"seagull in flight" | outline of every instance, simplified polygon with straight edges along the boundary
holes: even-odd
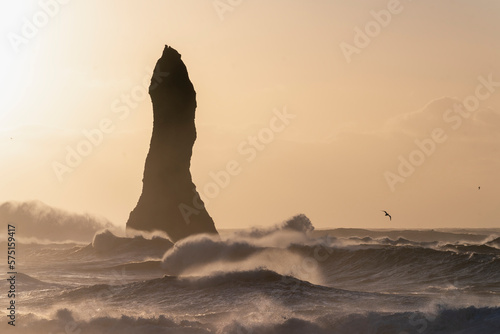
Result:
[[[386,211],[384,210],[380,210],[385,213],[385,216],[389,216],[390,220],[392,220],[392,218],[390,214]]]

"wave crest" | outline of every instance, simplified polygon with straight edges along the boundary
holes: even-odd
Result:
[[[164,254],[162,261],[162,266],[169,275],[203,275],[208,276],[217,272],[250,271],[259,268],[271,270],[283,275],[290,275],[302,280],[320,284],[322,280],[317,263],[311,262],[308,256],[292,250],[290,246],[297,243],[304,244],[316,242],[308,233],[314,228],[308,218],[302,214],[292,218],[286,222],[271,229],[256,231],[246,234],[237,232],[224,238],[210,235],[196,235],[177,242],[173,247]]]

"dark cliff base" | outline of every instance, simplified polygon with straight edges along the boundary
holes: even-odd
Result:
[[[162,56],[157,62],[149,89],[149,93],[152,99],[154,118],[153,130],[149,152],[146,159],[143,182],[143,190],[137,205],[131,213],[127,223],[127,229],[131,229],[143,231],[165,231],[174,242],[190,235],[201,233],[207,233],[218,234],[214,223],[205,208],[193,184],[189,168],[193,145],[196,138],[196,131],[194,122],[196,105],[196,93],[188,75],[186,67],[182,61],[180,53],[166,45]]]

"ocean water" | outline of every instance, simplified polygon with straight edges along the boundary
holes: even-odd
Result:
[[[15,328],[8,324],[9,282],[4,278],[0,284],[1,333],[131,333],[350,333],[500,333],[500,230],[441,230],[409,231],[344,229],[316,230],[306,217],[299,215],[272,228],[222,231],[220,238],[200,235],[183,240],[174,245],[163,237],[124,237],[105,229],[86,242],[25,240],[17,242],[16,309]],[[4,260],[7,247],[5,239],[0,244]]]

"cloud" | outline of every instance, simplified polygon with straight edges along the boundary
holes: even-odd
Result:
[[[388,120],[384,129],[394,133],[401,133],[410,136],[427,136],[436,128],[441,128],[451,137],[468,140],[485,139],[489,139],[500,135],[500,112],[488,107],[480,107],[476,110],[469,112],[460,99],[449,97],[441,97],[431,101],[421,109],[414,111],[400,114]]]

